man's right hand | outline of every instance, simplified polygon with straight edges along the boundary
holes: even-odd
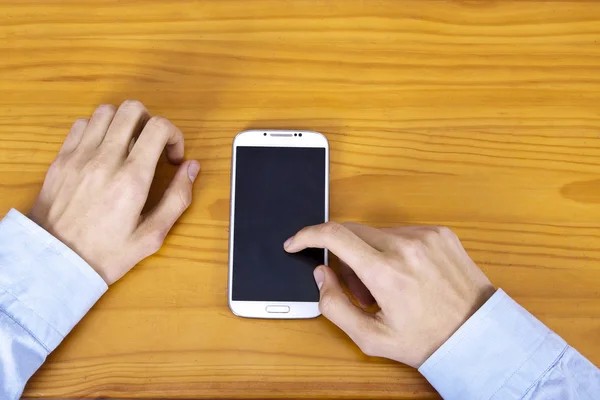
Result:
[[[73,125],[47,174],[40,194],[29,216],[33,220],[77,253],[110,285],[121,277],[140,261],[158,250],[171,227],[190,204],[192,199],[192,185],[200,169],[197,161],[184,161],[184,141],[182,132],[167,119],[160,117],[152,117],[141,102],[126,101],[117,109],[111,105],[102,105],[97,108],[90,119],[78,119]],[[142,213],[160,156],[165,148],[168,160],[180,166],[175,176],[158,205],[148,213]]]
[[[342,263],[342,276],[354,296],[365,307],[376,301],[381,310],[375,313],[370,313],[354,305],[344,292],[335,273],[329,267],[319,266],[314,273],[321,295],[319,306],[322,314],[339,327],[368,355],[389,358],[417,368],[447,340],[469,317],[491,297],[495,290],[488,279],[467,254],[456,235],[447,227],[425,226],[399,227],[388,229],[378,229],[358,224],[329,222],[321,225],[305,227],[284,244],[286,251],[293,253],[309,248],[326,248],[338,256]]]

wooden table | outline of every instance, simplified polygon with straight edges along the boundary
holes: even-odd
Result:
[[[247,128],[287,128],[316,130],[328,135],[331,147],[331,215],[334,220],[354,220],[378,226],[405,224],[446,224],[455,229],[469,252],[490,278],[595,363],[600,364],[600,1],[360,1],[356,0],[252,1],[1,1],[0,5],[0,214],[14,207],[27,212],[73,119],[88,116],[98,103],[117,103],[132,97],[143,101],[153,113],[169,117],[185,132],[187,156],[200,159],[203,171],[194,191],[195,201],[156,256],[146,260],[110,289],[29,383],[27,397],[322,398],[436,398],[436,393],[414,369],[362,355],[348,338],[324,318],[301,321],[266,321],[235,318],[227,308],[226,276],[230,157],[232,136]],[[174,170],[159,168],[158,183],[166,183]]]

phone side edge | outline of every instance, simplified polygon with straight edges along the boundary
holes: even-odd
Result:
[[[235,203],[235,192],[236,170],[236,147],[238,138],[248,131],[244,131],[237,134],[232,141],[232,150],[230,175],[230,211],[229,232],[228,255],[228,306],[230,310],[234,315],[239,316],[235,310],[232,303],[233,281],[233,243]]]

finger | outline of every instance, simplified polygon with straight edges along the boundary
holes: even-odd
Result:
[[[177,220],[190,205],[192,200],[192,187],[200,168],[198,161],[193,160],[186,162],[180,166],[174,177],[157,206],[146,216],[138,228],[139,235],[144,238],[150,239],[150,247],[155,247],[156,243],[162,244],[163,239]],[[159,248],[150,248],[150,255]]]
[[[383,231],[394,237],[395,244],[395,248],[399,247],[403,240],[421,240],[426,242],[441,243],[437,238],[443,238],[442,242],[448,242],[456,244],[460,244],[460,241],[456,234],[449,228],[444,226],[403,226],[383,229]]]
[[[115,106],[108,104],[98,106],[91,117],[79,144],[77,148],[86,151],[90,151],[96,149],[102,141],[115,115],[116,111]]]
[[[161,117],[152,117],[148,122],[133,147],[128,157],[128,161],[137,169],[154,172],[161,155],[166,146],[167,157],[171,163],[178,164],[182,162],[184,153],[184,140],[182,132],[172,123],[168,119]]]
[[[346,295],[340,285],[336,275],[329,267],[323,266],[319,266],[314,272],[315,280],[320,289],[320,295],[319,308],[322,314],[329,320],[341,329],[366,353],[372,355],[373,350],[365,348],[372,343],[377,343],[381,332],[380,325],[373,315],[365,312],[353,304]]]
[[[368,289],[349,266],[343,262],[340,262],[339,272],[342,279],[346,284],[350,292],[358,302],[362,308],[367,308],[371,306],[376,302],[374,298]]]
[[[382,252],[390,250],[393,246],[393,236],[379,229],[369,226],[352,222],[346,222],[342,224],[350,230],[368,244],[374,248]]]
[[[142,130],[144,126],[150,118],[150,114],[144,105],[140,101],[134,100],[125,100],[119,107],[104,139],[103,145],[112,153],[118,154],[124,158],[128,153],[128,149],[131,142]]]
[[[385,228],[380,229],[385,232],[399,234],[412,234],[431,228],[431,226],[421,225],[411,225],[409,226],[398,226],[386,228]]]
[[[284,243],[285,250],[291,253],[295,253],[307,248],[327,248],[337,256],[342,261],[349,265],[366,285],[370,286],[369,277],[373,275],[370,271],[380,261],[381,253],[374,249],[343,225],[331,221],[323,224],[305,227]]]
[[[64,141],[58,154],[60,155],[67,154],[73,151],[79,144],[81,140],[85,130],[89,122],[89,119],[77,119],[73,124]]]
[[[381,229],[383,232],[397,236],[415,237],[431,231],[437,232],[446,231],[453,232],[448,228],[443,226],[431,225],[414,225],[412,226],[399,226]]]

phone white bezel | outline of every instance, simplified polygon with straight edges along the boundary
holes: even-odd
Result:
[[[249,318],[285,319],[313,318],[320,315],[318,302],[256,301],[232,301],[233,261],[233,253],[235,206],[236,160],[236,147],[309,147],[325,149],[325,210],[324,221],[328,221],[329,215],[329,145],[325,136],[317,132],[296,130],[248,130],[238,134],[233,140],[231,174],[230,205],[229,250],[228,273],[228,302],[230,310],[237,316]],[[283,313],[266,312],[269,306],[289,306],[289,312]],[[328,254],[325,249],[325,264],[327,265]]]

